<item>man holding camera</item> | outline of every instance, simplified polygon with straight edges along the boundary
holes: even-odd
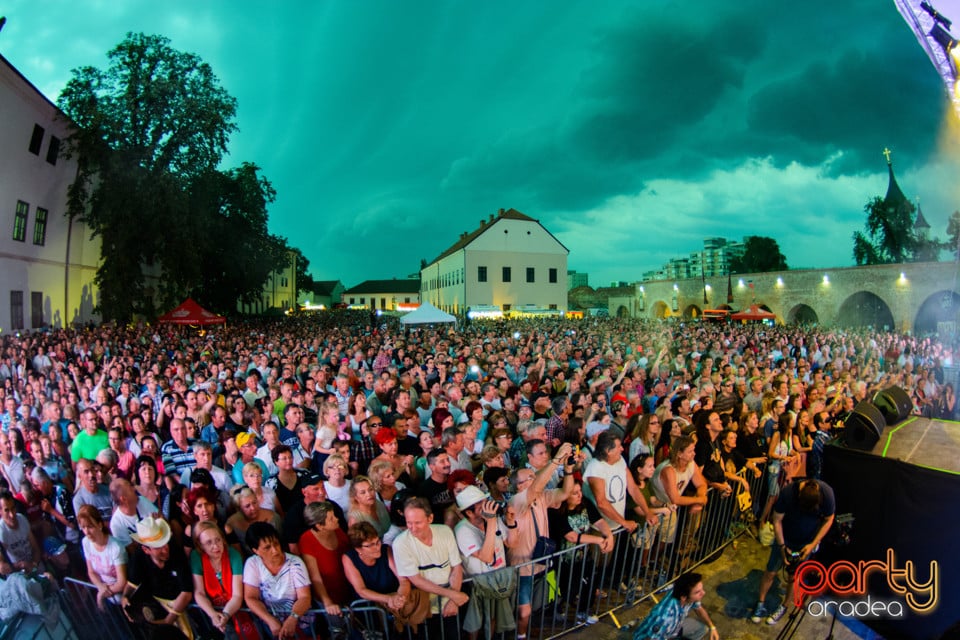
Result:
[[[758,603],[751,619],[755,624],[765,617],[768,625],[776,625],[786,612],[786,607],[793,596],[795,572],[799,564],[813,555],[833,524],[835,513],[835,501],[833,489],[822,480],[808,479],[794,482],[782,489],[774,508],[773,520],[775,539],[765,571],[761,579]],[[787,587],[783,602],[768,616],[764,601],[778,571],[786,565],[788,577]]]

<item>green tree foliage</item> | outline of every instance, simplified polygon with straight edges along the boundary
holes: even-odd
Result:
[[[102,261],[96,279],[100,292],[100,311],[106,320],[128,321],[135,313],[154,314],[144,271],[159,272],[161,305],[167,308],[189,294],[219,312],[231,312],[238,301],[250,301],[270,273],[288,260],[286,242],[267,233],[267,205],[275,199],[274,190],[255,165],[247,163],[226,172],[217,169],[235,129],[236,100],[225,91],[209,66],[197,56],[175,50],[165,37],[131,33],[108,54],[109,65],[106,71],[91,67],[75,69],[57,104],[75,125],[66,150],[78,158],[78,176],[70,189],[68,215],[82,219],[102,241]]]
[[[908,201],[891,204],[881,197],[875,197],[863,207],[867,216],[864,232],[858,231],[853,234],[853,257],[858,265],[887,264],[911,262],[938,261],[941,250],[948,247],[936,237],[932,239],[918,233],[914,228],[916,207]]]
[[[948,238],[947,244],[944,248],[949,249],[953,254],[956,260],[960,260],[960,211],[955,211],[948,220],[947,232]]]
[[[915,207],[907,201],[892,205],[888,205],[884,198],[877,196],[866,204],[864,209],[867,216],[864,232],[856,231],[853,236],[854,243],[853,256],[858,265],[902,263],[912,257],[915,244],[913,229]]]
[[[755,273],[786,270],[788,268],[785,256],[781,252],[778,244],[775,239],[763,236],[748,236],[745,240],[745,250],[742,257],[734,257],[730,263],[731,272],[742,273]]]

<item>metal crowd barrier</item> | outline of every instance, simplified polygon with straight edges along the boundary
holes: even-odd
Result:
[[[671,587],[678,576],[702,564],[716,560],[734,539],[745,532],[752,534],[751,526],[766,501],[766,475],[762,465],[760,477],[746,471],[753,507],[741,513],[736,490],[727,498],[710,489],[707,504],[699,512],[684,506],[667,516],[661,515],[656,525],[644,525],[631,534],[622,528],[614,533],[616,542],[612,551],[602,555],[596,545],[583,544],[563,549],[551,556],[498,570],[515,573],[536,565],[534,600],[528,635],[548,640],[584,626],[606,616],[619,628],[617,613]],[[343,609],[343,631],[350,640],[459,640],[468,636],[462,628],[466,607],[461,607],[456,618],[444,621],[435,615],[414,634],[410,629],[397,633],[388,612],[374,603],[359,599]],[[79,640],[145,640],[144,628],[129,622],[116,604],[103,613],[96,606],[96,590],[91,584],[67,578],[64,582],[64,603]],[[482,627],[477,638],[515,637],[511,621],[497,620],[481,606]],[[197,639],[216,637],[206,615],[194,604],[187,611]],[[317,620],[326,617],[322,606],[309,611]],[[514,613],[517,609],[517,595],[515,591],[507,597]],[[475,599],[470,578],[466,578],[463,587]],[[273,640],[265,627],[258,629],[262,640]],[[313,640],[328,634],[318,631],[316,623],[312,631]]]

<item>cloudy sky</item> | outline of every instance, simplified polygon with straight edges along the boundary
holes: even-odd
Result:
[[[304,250],[316,279],[341,279],[348,287],[366,278],[387,278],[412,273],[497,209],[512,207],[538,219],[570,249],[569,268],[589,272],[592,286],[636,280],[671,257],[699,249],[705,236],[769,235],[777,239],[792,268],[851,264],[851,232],[862,227],[864,204],[887,189],[885,146],[891,149],[899,183],[909,198],[918,198],[935,235],[944,236],[947,218],[960,204],[960,134],[940,79],[891,0],[687,2],[578,0],[516,2],[367,0],[263,2],[240,0],[182,1],[7,0],[0,10],[9,19],[0,36],[0,52],[53,100],[78,65],[106,66],[106,53],[130,31],[165,35],[174,47],[197,54],[212,66],[227,90],[239,100],[238,125],[225,166],[254,161],[279,192],[270,212],[270,229]],[[960,0],[941,0],[933,3],[960,25]]]

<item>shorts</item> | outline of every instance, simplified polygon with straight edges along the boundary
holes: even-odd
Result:
[[[530,605],[532,602],[534,577],[521,575],[518,579],[518,605]]]
[[[770,549],[770,556],[765,570],[772,573],[778,571],[786,566],[786,574],[790,577],[791,581],[800,563],[796,562],[787,566],[783,557],[782,546],[774,542]],[[818,549],[817,547],[811,555],[815,554]]]
[[[518,576],[517,601],[518,606],[526,605],[531,606],[535,610],[540,609],[546,601],[547,592],[544,587],[547,572],[543,571],[533,576]]]

